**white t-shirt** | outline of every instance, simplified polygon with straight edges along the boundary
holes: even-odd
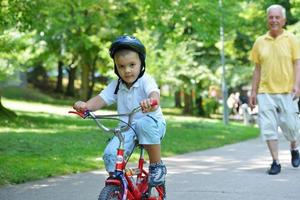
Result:
[[[116,88],[119,80],[113,80],[105,89],[100,92],[100,97],[104,100],[107,105],[111,105],[112,104],[117,103],[117,113],[122,114],[127,113],[131,111],[135,108],[138,107],[140,102],[148,97],[151,92],[156,92],[161,93],[154,79],[153,79],[149,75],[145,74],[140,78],[133,84],[129,90],[126,85],[121,82],[117,94],[114,94]],[[133,115],[133,122],[148,114],[160,120],[165,121],[160,107],[154,111],[146,113],[138,112]],[[120,117],[121,120],[128,121],[128,117]]]

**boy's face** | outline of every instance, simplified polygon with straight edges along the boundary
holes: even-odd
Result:
[[[114,57],[115,65],[116,63],[117,70],[119,74],[122,79],[126,83],[127,87],[131,87],[134,81],[138,78],[141,68],[141,62],[138,53],[129,50],[125,50],[123,51],[117,52]]]

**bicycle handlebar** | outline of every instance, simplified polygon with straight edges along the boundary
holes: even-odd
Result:
[[[94,112],[87,110],[82,112],[74,111],[69,111],[68,113],[80,115],[79,116],[84,119],[87,118],[92,118],[97,123],[98,127],[102,129],[107,132],[115,132],[117,131],[122,132],[127,131],[130,126],[131,126],[132,118],[133,115],[141,110],[141,106],[137,106],[139,107],[134,108],[131,112],[123,114],[107,115],[95,115]],[[126,126],[119,128],[109,128],[105,126],[101,123],[99,119],[107,119],[115,117],[119,117],[121,116],[128,116],[128,122],[123,122],[127,125]],[[151,102],[151,107],[158,105],[158,101],[156,99],[152,99]]]

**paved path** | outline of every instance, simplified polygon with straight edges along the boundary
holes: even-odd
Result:
[[[290,163],[290,154],[288,150],[288,145],[285,141],[281,139],[280,148],[280,154],[282,169],[281,174],[273,176],[267,175],[266,171],[270,164],[270,157],[265,144],[259,139],[254,139],[246,142],[230,145],[220,148],[186,154],[164,159],[168,167],[167,186],[168,200],[276,200],[296,200],[300,199],[300,169],[293,168]],[[0,200],[96,200],[99,192],[103,185],[105,177],[105,172],[101,171],[92,171],[92,172],[54,178],[17,185],[0,187]]]

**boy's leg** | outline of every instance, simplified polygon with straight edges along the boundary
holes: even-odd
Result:
[[[152,145],[144,145],[145,148],[148,153],[150,162],[150,164],[155,163],[159,163],[161,160],[161,151],[160,144],[154,144]]]
[[[109,142],[104,151],[103,158],[106,170],[108,172],[110,176],[112,176],[115,170],[115,164],[116,160],[117,148],[119,147],[119,143],[120,143],[117,137],[115,135]],[[126,158],[130,154],[134,147],[135,143],[135,136],[134,132],[131,129],[126,132],[122,133],[124,137],[124,150],[125,148],[124,154],[124,158]]]
[[[136,126],[140,144],[144,145],[144,146],[148,153],[150,161],[149,170],[149,182],[150,186],[152,186],[161,185],[165,183],[165,178],[167,171],[165,166],[161,160],[161,152],[160,143],[165,133],[165,124],[151,116],[145,116],[137,122]]]
[[[148,181],[150,185],[150,186],[163,185],[164,185],[165,181],[165,177],[167,173],[167,171],[166,167],[162,161],[161,158],[160,145],[154,144],[156,145],[144,145],[148,153],[150,161],[149,170],[149,177]]]

